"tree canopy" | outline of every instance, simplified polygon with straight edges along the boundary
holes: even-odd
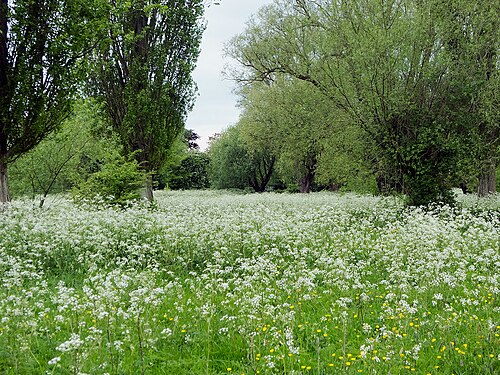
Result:
[[[161,168],[168,152],[178,135],[183,131],[185,117],[192,105],[195,91],[195,87],[191,77],[199,51],[199,46],[203,29],[201,22],[204,6],[202,0],[171,0],[153,1],[148,0],[124,1],[120,0],[109,4],[107,10],[106,35],[95,56],[96,73],[93,87],[95,93],[105,104],[107,114],[127,151],[133,153],[144,170],[150,173]],[[151,178],[146,189],[146,195],[151,201],[152,197]]]
[[[276,1],[271,5],[263,8],[244,33],[234,38],[228,48],[229,54],[237,60],[242,68],[234,77],[243,85],[258,81],[273,85],[280,76],[305,81],[316,87],[328,99],[333,110],[342,112],[372,140],[378,160],[373,163],[373,169],[378,175],[379,184],[407,194],[411,204],[423,204],[435,201],[452,202],[449,191],[458,171],[457,166],[472,135],[489,139],[488,144],[498,145],[498,122],[481,120],[483,112],[492,115],[495,111],[484,97],[494,100],[498,88],[492,88],[499,71],[491,65],[498,57],[498,3],[484,1],[469,3],[459,0],[444,2],[435,0],[413,1],[376,1],[372,0],[340,1],[323,0],[311,2],[297,0],[293,1]],[[493,145],[488,157],[489,163],[497,163],[492,154],[499,152]]]
[[[76,0],[70,2],[61,0],[44,0],[40,1],[22,0],[11,1],[4,0],[0,1],[0,203],[10,200],[7,181],[7,165],[36,146],[42,139],[59,126],[71,111],[71,104],[82,75],[83,57],[88,53],[94,39],[94,33],[99,28],[96,16],[99,12],[99,5],[98,1]]]

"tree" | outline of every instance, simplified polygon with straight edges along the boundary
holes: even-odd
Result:
[[[286,182],[299,185],[300,191],[306,193],[310,191],[314,178],[321,146],[318,138],[324,129],[323,125],[328,122],[329,116],[319,110],[324,97],[320,96],[319,101],[315,91],[309,84],[296,80],[289,81],[283,80],[278,80],[268,84],[254,84],[247,90],[243,92],[244,98],[242,102],[245,110],[242,120],[246,120],[243,128],[251,148],[256,148],[269,152],[277,162],[280,175],[285,178]]]
[[[179,137],[169,151],[167,161],[159,172],[157,179],[160,188],[168,188],[176,190],[183,189],[200,189],[209,188],[210,184],[208,174],[209,157],[207,153],[199,151],[199,146],[196,141],[201,137],[191,129],[186,129]]]
[[[196,150],[189,150],[187,156],[181,161],[180,165],[173,167],[169,172],[167,176],[167,185],[170,189],[177,190],[206,189],[210,187],[210,183],[208,173],[208,168],[210,161],[210,159],[207,153]]]
[[[469,137],[472,133],[474,142],[467,140],[473,151],[471,164],[478,170],[478,195],[484,196],[496,191],[496,173],[500,143],[500,100],[499,96],[500,78],[498,67],[498,61],[500,45],[500,20],[497,16],[500,12],[500,3],[481,0],[474,2],[470,2],[462,0],[454,0],[446,7],[440,7],[445,28],[446,47],[454,66],[453,72],[458,85],[468,101],[464,107],[468,116],[470,133],[465,136]],[[462,80],[467,77],[466,83]]]
[[[8,165],[30,150],[61,124],[71,111],[71,105],[82,71],[82,59],[92,43],[92,35],[98,27],[94,15],[99,13],[97,5],[94,1],[76,0],[70,2],[61,0],[45,0],[41,1],[21,0],[12,1],[2,0],[0,4],[0,203],[10,201],[10,195],[8,185]]]
[[[133,153],[144,171],[151,175],[155,170],[159,170],[165,161],[168,151],[184,127],[185,116],[191,108],[195,91],[191,76],[199,51],[199,46],[203,29],[201,22],[204,6],[202,0],[137,0],[131,1],[119,0],[110,3],[108,7],[107,34],[96,55],[95,64],[97,68],[94,83],[95,94],[103,100],[111,124],[119,136],[127,152]],[[151,176],[146,182],[146,196],[149,200],[153,199]]]
[[[74,182],[81,178],[85,179],[88,173],[82,168],[84,163],[88,165],[102,163],[106,154],[119,149],[116,139],[109,136],[104,136],[102,131],[103,125],[98,109],[91,100],[76,102],[70,115],[62,125],[61,129],[49,135],[34,148],[19,158],[10,167],[10,187],[13,195],[31,194],[34,198],[37,194],[41,195],[39,207],[42,207],[48,194],[54,192],[61,192],[69,190]],[[86,176],[77,176],[79,172]]]
[[[226,189],[231,188],[240,189],[244,189],[250,186],[249,179],[251,175],[252,165],[247,153],[247,149],[244,146],[239,129],[234,126],[222,133],[220,137],[211,142],[208,153],[210,158],[209,171],[209,177],[212,187],[218,189]]]
[[[359,139],[357,129],[338,110],[332,109],[330,102],[313,84],[296,79],[284,78],[278,75],[269,83],[252,83],[241,90],[242,99],[241,104],[244,110],[240,123],[242,132],[250,149],[264,150],[276,158],[276,167],[281,178],[290,185],[298,185],[300,191],[306,193],[311,191],[319,174],[322,184],[335,188],[344,183],[347,175],[351,177],[356,174],[354,170],[362,167],[361,153],[364,146],[362,142],[357,147],[347,143]],[[330,168],[337,160],[342,160],[342,172],[338,173]]]
[[[381,185],[385,180],[396,189],[409,195],[409,203],[417,205],[437,201],[451,202],[450,188],[460,149],[465,145],[460,141],[464,119],[469,123],[466,106],[468,92],[462,88],[467,77],[451,63],[452,52],[447,47],[449,23],[444,17],[442,8],[452,15],[451,3],[434,0],[414,1],[386,1],[360,0],[351,2],[324,0],[310,2],[296,0],[291,2],[278,2],[262,10],[254,21],[249,24],[247,31],[233,40],[228,52],[245,68],[236,75],[239,82],[272,81],[279,74],[309,82],[330,99],[332,107],[343,112],[372,139],[378,150],[379,161],[374,163]],[[489,26],[483,29],[488,36],[493,35],[495,28]],[[496,6],[486,4],[491,15]],[[493,22],[491,17],[482,19],[487,24]],[[482,91],[485,84],[477,84],[476,89]],[[454,19],[460,30],[461,19]]]
[[[110,205],[126,206],[133,201],[139,201],[141,197],[140,189],[144,184],[146,177],[145,173],[140,169],[137,161],[130,155],[127,157],[119,153],[112,152],[106,155],[102,165],[94,172],[80,179],[73,188],[73,197],[76,202],[83,202],[97,204],[99,205],[103,203]]]
[[[275,171],[277,155],[276,150],[276,142],[275,138],[276,134],[273,127],[273,120],[268,113],[260,112],[258,117],[251,111],[249,107],[244,105],[244,110],[236,126],[239,131],[240,138],[239,142],[244,149],[250,164],[248,171],[248,180],[249,184],[255,191],[260,193],[265,191]]]

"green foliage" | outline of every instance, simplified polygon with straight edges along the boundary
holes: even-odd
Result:
[[[142,171],[139,164],[136,160],[127,158],[118,154],[114,154],[108,156],[101,168],[96,172],[90,174],[87,179],[83,179],[74,187],[73,194],[75,202],[98,203],[123,206],[135,200],[139,200],[141,196],[140,190],[146,182],[146,173]]]
[[[353,180],[358,175],[375,180],[374,176],[369,176],[369,166],[365,148],[368,144],[363,138],[359,127],[353,126],[340,111],[332,109],[331,102],[312,84],[295,79],[276,79],[273,83],[267,84],[254,83],[241,91],[243,97],[242,104],[244,111],[239,123],[245,142],[253,153],[267,154],[276,158],[276,171],[281,179],[289,186],[299,186],[298,190],[305,192],[320,187],[339,187],[346,184],[348,179]]]
[[[96,96],[103,101],[111,124],[118,135],[126,152],[133,153],[142,168],[149,173],[159,170],[165,162],[170,149],[184,129],[185,116],[192,106],[195,90],[195,86],[191,77],[199,51],[199,46],[203,29],[201,19],[204,9],[203,1],[199,0],[126,1],[121,0],[108,5],[105,29],[105,33],[93,62],[95,66],[95,79],[91,82]],[[148,199],[152,199],[152,190],[147,190]]]
[[[196,143],[199,137],[192,129],[187,129],[180,134],[168,153],[166,162],[155,177],[158,183],[159,189],[167,188],[177,190],[202,189],[208,188],[210,185],[208,178],[208,170],[209,158],[208,153],[200,152],[198,144]]]
[[[251,165],[246,149],[243,144],[239,130],[237,127],[231,127],[222,134],[220,138],[214,140],[210,146],[209,153],[210,158],[209,169],[209,177],[212,187],[218,189],[227,189],[231,188],[244,189],[249,187],[249,180]]]
[[[358,127],[358,135],[373,141],[361,155],[373,155],[372,169],[378,176],[380,190],[394,190],[408,195],[410,204],[427,204],[433,202],[453,202],[449,191],[457,173],[459,160],[470,148],[470,139],[477,139],[472,149],[485,150],[474,155],[488,169],[494,172],[498,153],[498,121],[494,121],[498,87],[494,63],[497,59],[499,35],[498,4],[482,1],[478,4],[459,0],[444,2],[438,0],[387,2],[369,0],[345,2],[325,0],[317,2],[277,2],[265,8],[249,24],[246,32],[234,39],[228,51],[244,68],[235,75],[242,82],[264,82],[270,86],[281,80],[287,82],[296,79],[307,82],[318,89],[329,102],[334,112],[349,120],[351,126]],[[297,106],[287,105],[290,114],[297,113]],[[312,148],[303,145],[297,149],[305,153]]]
[[[7,184],[7,166],[19,157],[32,149],[60,125],[70,113],[73,99],[84,73],[85,64],[82,58],[89,52],[95,37],[95,33],[99,28],[99,11],[100,1],[88,1],[78,0],[72,1],[48,0],[41,2],[29,0],[17,0],[12,2],[4,1],[0,4],[0,202],[9,199]]]
[[[103,160],[106,153],[119,150],[117,142],[111,135],[104,134],[104,124],[100,115],[100,110],[92,100],[76,102],[73,107],[73,112],[63,124],[61,130],[50,135],[32,150],[18,159],[11,165],[10,174],[10,185],[13,196],[18,197],[22,195],[40,195],[44,198],[51,193],[66,191],[72,187],[74,181],[85,177],[90,171],[86,171],[83,164],[96,164]]]
[[[192,150],[188,154],[180,163],[180,164],[170,169],[167,173],[166,179],[167,187],[174,190],[206,189],[210,187],[210,183],[208,175],[208,168],[210,161],[210,159],[207,153]]]

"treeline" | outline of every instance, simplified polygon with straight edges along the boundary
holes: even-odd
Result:
[[[242,114],[239,121],[211,143],[208,152],[199,152],[196,134],[184,128],[185,119],[192,106],[195,90],[191,76],[198,54],[203,27],[202,16],[207,3],[201,0],[123,1],[73,1],[44,0],[44,6],[29,0],[0,4],[0,203],[10,200],[7,167],[13,194],[41,195],[40,206],[49,192],[71,190],[76,200],[106,199],[121,204],[142,194],[151,201],[154,189],[234,188],[255,191],[310,191],[327,189],[405,195],[410,205],[454,202],[453,186],[484,196],[496,191],[500,128],[499,123],[500,3],[491,1],[439,0],[277,1],[263,8],[227,46],[227,53],[238,63],[231,73],[238,84]]]
[[[483,196],[496,191],[499,148],[499,61],[500,3],[481,0],[476,1],[456,0],[401,0],[311,1],[277,1],[264,8],[249,23],[245,32],[235,37],[226,50],[239,64],[231,74],[239,82],[243,114],[239,123],[225,134],[215,149],[233,153],[246,162],[250,183],[261,190],[268,178],[268,168],[275,168],[283,181],[297,184],[301,191],[309,191],[313,185],[374,188],[382,193],[400,193],[408,196],[408,203],[418,205],[433,202],[453,202],[452,187],[459,186]],[[241,149],[237,155],[236,143]]]

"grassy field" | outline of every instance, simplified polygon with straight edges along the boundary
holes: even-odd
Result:
[[[15,201],[0,214],[0,374],[437,374],[500,374],[500,289],[499,196],[486,200],[463,198],[462,208],[406,209],[396,199],[320,193],[308,195],[239,195],[215,192],[159,192],[154,210],[136,206],[121,210],[76,206],[63,199],[48,203],[45,210],[36,209],[31,201]]]

